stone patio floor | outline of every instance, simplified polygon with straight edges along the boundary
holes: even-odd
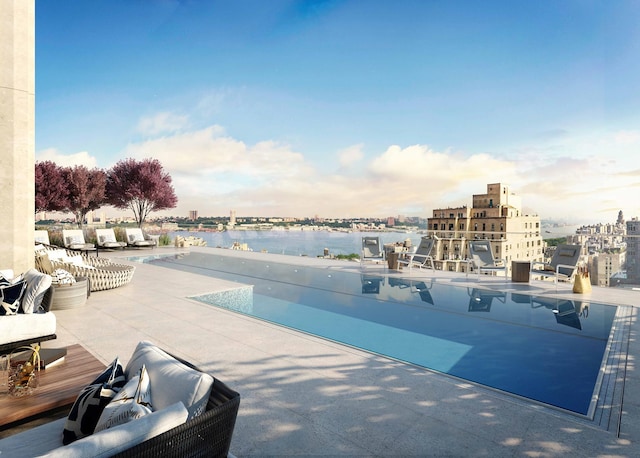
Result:
[[[198,365],[242,394],[242,400],[230,451],[237,457],[266,456],[432,456],[551,457],[640,456],[640,445],[637,437],[640,424],[640,385],[635,360],[639,353],[635,315],[630,330],[628,363],[615,388],[623,391],[621,414],[604,427],[581,418],[521,400],[454,378],[194,301],[189,296],[235,288],[239,284],[142,263],[130,262],[137,267],[132,283],[122,288],[93,293],[83,308],[55,311],[58,321],[58,339],[45,344],[54,347],[80,343],[105,364],[119,356],[125,364],[139,340],[148,340]],[[345,268],[360,271],[359,263],[225,250],[226,255],[308,264],[324,268]],[[437,282],[456,281],[489,288],[504,288],[504,279],[484,277],[479,281],[472,275],[413,270],[413,278],[437,276]],[[594,287],[591,301],[637,306],[640,292]],[[537,294],[576,298],[568,285],[561,285],[557,291],[553,283],[535,281],[517,286]],[[162,248],[103,253],[99,256],[118,258],[118,262],[127,263],[126,256],[219,249],[193,247],[186,249]],[[407,273],[388,271],[381,266],[371,268],[407,277]]]

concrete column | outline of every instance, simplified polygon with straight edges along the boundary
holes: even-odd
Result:
[[[0,0],[0,269],[12,268],[18,275],[34,265],[34,172],[35,150],[35,0]]]

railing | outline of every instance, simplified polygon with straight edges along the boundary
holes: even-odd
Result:
[[[640,234],[627,234],[623,232],[586,234],[582,233],[548,233],[542,228],[534,228],[518,231],[487,231],[451,230],[425,230],[420,232],[424,236],[437,238],[432,254],[437,269],[464,273],[467,268],[468,250],[468,242],[472,240],[490,240],[495,258],[505,260],[509,266],[513,260],[528,260],[549,263],[555,249],[545,239],[566,237],[566,243],[580,245],[582,252],[579,264],[588,267],[593,284],[598,286],[634,289],[640,291]]]

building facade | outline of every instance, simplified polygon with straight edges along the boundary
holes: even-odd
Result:
[[[640,283],[640,220],[636,217],[626,222],[627,238],[627,255],[626,264],[627,280],[632,283],[636,284]]]
[[[509,186],[501,183],[487,184],[487,193],[472,195],[472,207],[466,206],[433,210],[433,216],[428,219],[428,233],[438,238],[433,253],[436,268],[450,271],[463,272],[467,270],[468,248],[468,240],[490,239],[494,257],[505,261],[509,270],[512,260],[544,261],[544,244],[540,231],[540,216],[523,214],[521,198],[510,191]]]

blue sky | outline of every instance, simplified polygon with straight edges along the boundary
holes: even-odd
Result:
[[[82,0],[36,1],[36,159],[107,168],[122,158],[156,157],[172,176],[180,204],[168,214],[186,215],[193,208],[203,215],[225,215],[234,208],[239,216],[309,216],[336,217],[414,215],[428,217],[435,208],[468,204],[472,195],[486,192],[486,183],[506,183],[522,198],[525,210],[543,217],[580,222],[613,222],[621,209],[627,218],[640,215],[640,27],[639,1],[391,1],[335,0],[313,1]]]

